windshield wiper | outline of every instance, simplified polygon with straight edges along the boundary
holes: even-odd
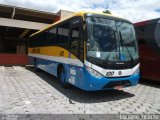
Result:
[[[129,48],[124,45],[124,41],[123,41],[121,32],[119,31],[120,38],[120,42],[122,47],[122,50],[124,46],[127,50],[127,52],[128,52],[131,59],[131,63],[132,62],[134,61],[132,56],[129,50],[127,49]]]
[[[110,51],[106,58],[107,62],[108,61],[111,55],[111,53]],[[118,31],[113,31],[114,37],[115,40],[116,38],[116,32]],[[117,46],[118,46],[116,41],[116,52],[117,50]],[[111,47],[113,47],[115,45],[113,44]]]

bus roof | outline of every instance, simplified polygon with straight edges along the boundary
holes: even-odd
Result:
[[[153,19],[142,21],[135,23],[134,22],[134,26],[144,26],[148,24],[151,24],[160,22],[160,18],[156,18],[154,19]]]
[[[80,12],[73,13],[73,15],[71,15],[54,23],[50,25],[45,28],[34,33],[29,37],[31,37],[46,30],[49,29],[55,25],[57,25],[57,24],[69,19],[76,16],[84,16],[84,14],[89,13],[93,14],[97,14],[102,15],[109,16],[113,17],[123,19],[121,18],[120,17],[109,14],[105,13],[101,12],[103,13],[97,12],[84,11],[80,11]]]

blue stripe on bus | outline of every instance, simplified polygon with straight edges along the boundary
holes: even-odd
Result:
[[[75,78],[75,83],[73,85],[84,90],[89,91],[100,90],[104,90],[104,88],[102,88],[110,82],[113,81],[123,81],[127,80],[131,82],[131,85],[129,86],[134,86],[138,84],[139,78],[139,74],[131,75],[130,77],[120,78],[109,78],[111,79],[104,77],[99,79],[95,77],[88,73],[88,72],[85,67],[81,67],[65,64],[63,64],[65,70],[67,78],[68,78],[67,81],[69,84],[69,78]],[[62,64],[57,62],[46,60],[38,58],[36,58],[38,66],[38,68],[39,68],[57,77],[57,70],[58,64]],[[74,75],[70,73],[70,71],[71,69],[76,71],[76,74]],[[33,57],[30,57],[30,59],[33,63]],[[109,89],[111,88],[106,88]]]

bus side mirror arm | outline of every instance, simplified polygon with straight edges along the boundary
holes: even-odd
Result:
[[[83,20],[82,23],[85,24],[86,22],[86,20]]]

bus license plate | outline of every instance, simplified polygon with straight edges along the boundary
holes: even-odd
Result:
[[[115,86],[114,89],[118,90],[122,90],[123,86]]]

